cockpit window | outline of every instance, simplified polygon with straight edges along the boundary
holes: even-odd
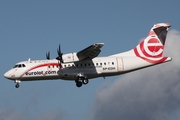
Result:
[[[18,68],[21,68],[22,65],[20,64],[19,63]]]
[[[24,66],[26,65],[22,64],[23,67],[26,67]]]
[[[16,65],[12,68],[17,68],[19,66],[17,65]]]
[[[26,67],[25,64],[18,64],[13,67],[14,68],[19,68]]]

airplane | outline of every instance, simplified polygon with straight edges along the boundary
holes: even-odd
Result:
[[[75,81],[77,87],[80,87],[89,83],[89,79],[100,77],[106,78],[104,77],[119,75],[131,72],[148,67],[156,65],[167,62],[172,60],[172,58],[163,56],[164,47],[168,30],[171,27],[169,23],[157,23],[151,28],[149,33],[147,37],[142,41],[134,48],[128,51],[104,57],[97,57],[101,51],[101,49],[104,45],[104,43],[97,43],[90,46],[78,52],[76,52],[65,54],[62,53],[60,47],[57,49],[58,57],[55,59],[50,59],[50,52],[46,52],[46,60],[30,60],[17,63],[15,66],[4,74],[5,78],[12,80],[16,83],[14,87],[19,88],[21,80],[22,81],[48,80],[60,79],[64,80]]]

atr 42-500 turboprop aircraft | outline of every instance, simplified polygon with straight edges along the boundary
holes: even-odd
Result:
[[[150,31],[147,37],[142,41],[133,49],[126,52],[120,53],[105,57],[97,57],[101,50],[99,50],[103,47],[104,43],[97,43],[92,45],[88,47],[83,50],[76,53],[62,54],[60,48],[60,44],[58,51],[57,49],[58,55],[57,59],[50,60],[50,54],[49,52],[46,54],[47,60],[30,60],[22,62],[17,63],[13,68],[4,74],[4,77],[14,81],[16,83],[15,87],[18,88],[21,81],[45,80],[55,79],[59,79],[75,81],[77,87],[81,87],[83,84],[87,84],[89,81],[89,79],[100,77],[102,77],[118,75],[130,72],[141,69],[159,64],[173,60],[171,57],[164,57],[162,56],[166,39],[166,37],[170,24],[166,23],[158,23],[153,26]]]

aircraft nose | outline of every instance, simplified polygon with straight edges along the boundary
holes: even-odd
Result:
[[[9,79],[10,77],[9,71],[8,73],[7,71],[4,75],[5,78]]]

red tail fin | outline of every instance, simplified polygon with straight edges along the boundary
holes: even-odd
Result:
[[[158,23],[160,24],[155,24],[151,29],[147,37],[139,44],[134,48],[134,52],[136,56],[140,57],[150,62],[154,63],[158,62],[163,61],[162,59],[162,55],[164,50],[165,40],[166,42],[166,37],[168,30],[168,29],[170,26],[170,24],[166,23]]]
[[[136,56],[143,57],[151,57],[155,58],[158,57],[162,57],[163,52],[166,39],[166,34],[167,36],[168,28],[171,26],[167,23],[160,23],[155,25],[151,28],[151,29],[147,37],[138,45],[134,48],[134,53],[135,51]]]

